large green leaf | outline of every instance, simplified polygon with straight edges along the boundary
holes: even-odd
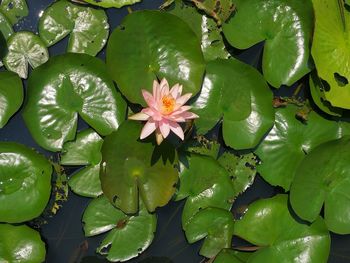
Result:
[[[223,249],[218,255],[215,259],[213,263],[244,263],[248,262],[249,257],[253,254],[252,253],[246,252],[240,252],[229,249]]]
[[[109,30],[108,18],[104,11],[100,10],[73,4],[66,0],[61,0],[54,3],[46,9],[40,18],[39,23],[39,33],[41,38],[43,39],[47,46],[53,45],[68,35],[70,35],[67,48],[67,52],[84,53],[94,56],[104,47],[107,41]]]
[[[98,0],[100,1],[92,0],[81,0],[87,3],[105,8],[112,8],[110,7],[120,8],[127,5],[131,5],[143,1],[141,0]]]
[[[285,108],[280,108],[276,110],[276,120],[273,128],[257,149],[256,153],[263,162],[256,169],[267,182],[275,186],[282,186],[285,190],[289,190],[292,181],[296,170],[298,166],[306,155],[315,147],[324,142],[342,137],[344,135],[350,134],[350,123],[331,121],[325,119],[313,111],[309,113],[307,123],[303,123],[295,118],[298,107],[291,105]]]
[[[216,256],[223,248],[227,248],[231,247],[234,223],[233,216],[230,211],[218,208],[205,208],[198,212],[190,221],[184,230],[185,230],[186,237],[189,243],[193,243],[205,238],[205,239],[201,248],[199,254],[209,258]]]
[[[117,207],[126,213],[134,213],[138,212],[139,195],[149,212],[153,212],[155,208],[166,205],[174,194],[176,185],[178,178],[178,171],[176,170],[177,160],[177,156],[174,147],[166,142],[163,142],[160,146],[156,146],[154,141],[150,139],[141,141],[138,139],[141,131],[141,125],[134,121],[126,121],[121,124],[118,130],[105,138],[102,148],[102,160],[100,177],[103,191],[107,198]]]
[[[26,0],[3,0],[1,1],[0,2],[0,11],[2,11],[13,25],[15,24],[21,19],[29,14],[28,6],[27,5]]]
[[[73,140],[75,137],[78,115],[101,135],[106,135],[117,129],[123,115],[126,110],[126,104],[116,90],[112,81],[106,72],[106,67],[102,61],[89,55],[69,53],[67,54],[53,57],[45,64],[33,71],[29,79],[28,87],[27,102],[24,108],[23,116],[27,126],[33,137],[37,143],[46,149],[53,151],[60,151],[65,141]]]
[[[70,165],[74,166],[81,165],[85,165],[85,167],[74,173],[68,182],[73,192],[80,195],[88,197],[96,197],[102,194],[101,184],[99,179],[100,163],[102,158],[101,151],[103,140],[93,129],[87,129],[78,133],[75,141],[65,143],[62,150],[60,163],[63,165]]]
[[[30,220],[40,215],[44,209],[50,197],[52,168],[50,163],[44,157],[33,150],[17,143],[1,142],[0,145],[0,222],[17,223]]]
[[[208,63],[205,77],[201,92],[193,105],[193,111],[198,114],[200,118],[195,121],[199,134],[205,133],[212,129],[221,118],[223,119],[223,135],[225,143],[236,150],[253,148],[258,144],[269,129],[273,126],[274,114],[272,106],[272,94],[263,78],[256,69],[235,59],[224,60],[218,59]]]
[[[45,256],[46,252],[45,247],[45,243],[42,241],[39,233],[25,225],[15,226],[8,224],[0,224],[0,262],[29,263],[36,263],[45,261]]]
[[[130,14],[124,19],[122,23],[112,34],[108,43],[107,50],[107,64],[110,72],[121,91],[130,102],[146,105],[141,93],[141,89],[151,90],[153,81],[158,78],[159,79],[166,78],[172,86],[176,83],[183,84],[184,93],[189,92],[195,94],[200,90],[200,88],[205,67],[199,40],[189,26],[182,20],[176,16],[168,13],[157,11],[138,11]]]
[[[148,212],[144,205],[140,201],[140,212],[136,215],[130,216],[125,214],[120,210],[114,207],[105,196],[101,196],[96,199],[92,200],[86,209],[83,216],[84,230],[86,236],[94,236],[111,230],[97,249],[97,252],[103,255],[107,255],[107,260],[114,262],[125,261],[137,256],[149,247],[153,239],[157,223],[157,219],[155,215]]]
[[[238,236],[259,247],[258,251],[250,256],[248,263],[259,263],[263,262],[276,263],[326,263],[329,255],[330,247],[330,235],[322,218],[318,218],[313,224],[309,225],[298,223],[289,212],[288,205],[288,195],[278,195],[272,198],[257,201],[250,205],[247,212],[242,219],[235,222],[234,233]]]
[[[239,3],[236,14],[228,23],[223,25],[223,31],[229,43],[235,47],[241,49],[246,49],[264,40],[265,43],[262,66],[264,75],[267,81],[274,87],[279,88],[282,84],[291,85],[303,76],[310,71],[309,62],[311,38],[313,23],[313,8],[310,0],[272,0],[268,1],[262,0],[246,0]]]
[[[349,82],[350,78],[350,66],[348,62],[350,59],[350,48],[348,44],[350,37],[350,13],[344,9],[344,5],[343,1],[324,0],[312,0],[315,12],[315,27],[312,48],[312,54],[317,70],[319,77],[327,82],[329,85],[328,89],[323,92],[326,99],[330,102],[332,106],[350,109],[350,86]]]
[[[4,127],[8,121],[18,110],[22,104],[23,100],[23,91],[22,82],[20,78],[15,74],[7,71],[0,72],[0,128]]]
[[[26,79],[28,75],[28,63],[33,69],[44,63],[49,59],[49,55],[48,51],[43,42],[39,37],[31,32],[22,31],[13,34],[7,41],[8,48],[8,52],[3,61],[4,64],[7,69],[16,73],[22,78]]]
[[[10,21],[8,19],[0,9],[0,30],[5,38],[6,39],[7,39],[13,34],[13,30]]]
[[[326,142],[320,145],[308,154],[298,168],[295,174],[295,178],[292,184],[290,198],[292,206],[296,213],[302,218],[309,221],[314,221],[318,216],[324,204],[324,215],[326,224],[331,231],[342,234],[350,234],[350,195],[348,190],[350,186],[350,138],[348,136],[338,140]]]

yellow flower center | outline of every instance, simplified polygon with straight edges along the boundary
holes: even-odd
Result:
[[[175,100],[172,96],[164,96],[162,99],[162,107],[161,112],[164,114],[171,114],[169,113],[173,112],[175,105],[176,101]]]

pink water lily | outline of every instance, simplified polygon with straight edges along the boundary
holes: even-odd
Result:
[[[169,91],[169,85],[166,79],[164,79],[159,83],[155,80],[153,83],[153,95],[149,92],[145,90],[142,90],[142,94],[148,106],[138,113],[129,117],[132,120],[147,121],[141,132],[140,139],[143,139],[155,132],[157,144],[159,144],[169,135],[171,131],[184,141],[184,133],[182,128],[178,123],[183,123],[188,120],[198,118],[198,115],[188,111],[192,108],[184,104],[191,98],[192,94],[188,93],[181,96],[182,92],[182,85],[176,84]]]

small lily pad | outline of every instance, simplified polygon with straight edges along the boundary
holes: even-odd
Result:
[[[12,24],[13,25],[17,23],[18,21],[24,17],[28,16],[29,12],[26,0],[3,0],[1,1],[0,2],[0,11],[2,11],[7,17]]]
[[[251,255],[248,261],[250,263],[259,263],[263,262],[278,263],[284,262],[293,263],[300,263],[300,260],[305,263],[326,263],[330,252],[330,236],[323,219],[319,217],[315,222],[310,225],[302,224],[297,222],[290,213],[288,207],[288,195],[278,195],[268,199],[259,200],[250,205],[247,212],[242,219],[235,222],[234,230],[234,234],[259,247],[257,251]]]
[[[310,71],[309,63],[311,39],[313,27],[313,9],[311,1],[307,1],[297,0],[293,1],[285,0],[247,0],[245,1],[240,1],[235,14],[227,23],[223,25],[223,33],[230,44],[239,49],[246,49],[264,40],[265,42],[262,67],[265,78],[271,85],[278,89],[282,84],[291,85]]]
[[[0,145],[0,222],[17,223],[27,221],[39,216],[45,208],[50,197],[52,165],[44,157],[33,150],[17,143],[1,142]]]
[[[220,119],[223,118],[223,135],[225,143],[229,146],[237,150],[253,148],[260,142],[263,137],[273,126],[274,114],[272,106],[272,94],[261,74],[254,68],[235,59],[224,60],[218,59],[208,63],[206,73],[201,92],[193,105],[193,111],[201,117],[195,122],[198,134],[203,134],[211,130]]]
[[[292,184],[290,198],[292,206],[296,213],[302,218],[311,222],[316,220],[324,204],[324,218],[329,230],[341,234],[350,234],[350,195],[347,193],[350,186],[350,137],[348,136],[341,139],[324,143],[315,148],[307,155],[298,168],[295,174],[295,178]]]
[[[186,237],[189,243],[193,243],[205,238],[205,239],[201,248],[199,254],[208,258],[215,257],[223,248],[227,248],[231,247],[234,223],[233,216],[230,211],[218,208],[205,208],[198,212],[190,221],[186,226],[185,231]]]
[[[96,199],[92,200],[86,209],[83,216],[84,230],[86,236],[93,236],[110,231],[97,249],[97,252],[103,255],[107,255],[107,260],[114,262],[126,261],[137,256],[149,247],[154,237],[154,233],[156,229],[157,219],[155,215],[148,212],[144,205],[140,201],[140,209],[138,215],[126,215],[120,210],[114,207],[105,196],[101,196]]]
[[[15,33],[9,38],[7,42],[8,48],[8,52],[3,61],[4,64],[7,69],[16,73],[22,78],[26,79],[28,75],[28,64],[34,69],[47,61],[49,57],[48,51],[45,45],[41,39],[36,35],[30,32],[23,31]]]
[[[23,111],[23,116],[26,124],[33,137],[40,146],[51,151],[61,151],[64,142],[72,140],[75,138],[78,115],[101,135],[106,135],[117,129],[121,121],[124,120],[126,112],[126,103],[121,96],[116,90],[112,80],[106,72],[105,64],[100,60],[85,54],[68,53],[63,55],[53,57],[44,65],[34,70],[29,78],[28,87],[27,102]]]
[[[175,192],[175,186],[178,180],[177,161],[177,155],[174,147],[165,141],[160,146],[156,146],[154,141],[150,139],[140,141],[139,138],[142,126],[138,123],[134,121],[126,121],[121,124],[118,130],[105,138],[102,148],[102,159],[100,176],[103,192],[110,201],[114,205],[126,213],[136,213],[138,210],[139,196],[144,203],[148,211],[153,212],[156,208],[167,204]]]
[[[36,231],[25,225],[14,226],[9,224],[0,224],[0,262],[19,262],[23,263],[44,262],[46,253],[45,244],[41,239],[40,234]]]
[[[315,112],[311,111],[308,116],[308,120],[306,124],[296,119],[295,115],[298,109],[296,106],[290,105],[285,108],[278,108],[276,111],[275,123],[274,127],[259,146],[255,152],[258,155],[262,162],[256,169],[266,181],[272,185],[277,186],[282,186],[287,192],[293,179],[297,168],[305,156],[315,147],[324,142],[342,137],[350,134],[350,124],[345,122],[339,122],[326,120]]]
[[[214,261],[213,263],[247,263],[249,259],[249,258],[252,254],[253,253],[247,252],[241,252],[230,249],[223,249],[217,256]]]
[[[191,29],[183,20],[176,16],[165,12],[145,10],[131,13],[126,17],[118,28],[114,31],[110,37],[107,48],[107,65],[111,74],[116,82],[122,93],[130,102],[146,105],[141,93],[141,89],[151,90],[153,81],[158,78],[159,79],[166,78],[171,86],[177,83],[183,85],[184,93],[192,93],[194,96],[200,89],[205,68],[204,60],[199,40]]]
[[[0,101],[1,105],[0,110],[0,128],[4,127],[8,121],[18,110],[22,104],[23,100],[23,88],[21,79],[14,73],[6,71],[2,71],[4,72],[0,72]]]
[[[84,53],[94,56],[105,46],[109,33],[109,28],[108,19],[106,13],[102,10],[95,9],[88,7],[73,4],[66,0],[61,0],[55,2],[44,11],[39,21],[39,34],[47,46],[51,46],[64,38],[68,35],[70,35],[67,49],[67,52]]]
[[[97,0],[99,1],[93,0],[82,0],[87,3],[105,8],[112,8],[110,7],[120,8],[127,5],[131,5],[143,1],[141,0]]]
[[[6,40],[13,34],[13,29],[9,20],[8,19],[0,9],[0,31],[1,31],[3,35]]]
[[[87,129],[78,133],[75,141],[66,143],[64,144],[61,156],[61,165],[73,165],[71,166],[83,165],[87,166],[72,175],[68,182],[73,192],[86,197],[96,197],[102,194],[101,184],[99,179],[100,163],[102,158],[101,149],[103,140],[93,129]]]

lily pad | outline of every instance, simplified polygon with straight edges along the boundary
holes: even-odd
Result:
[[[248,262],[249,258],[252,254],[253,253],[247,252],[241,252],[230,249],[223,249],[217,256],[214,261],[213,263],[244,263]]]
[[[215,257],[223,248],[227,248],[231,247],[234,223],[233,216],[230,211],[218,208],[205,208],[197,213],[189,222],[184,230],[185,230],[186,237],[189,243],[193,243],[205,238],[205,239],[201,248],[199,254],[208,258]]]
[[[138,140],[142,128],[140,124],[134,121],[126,121],[121,124],[118,130],[105,138],[102,148],[102,159],[100,177],[103,191],[107,198],[117,207],[126,213],[134,213],[138,212],[139,195],[144,203],[148,211],[153,212],[156,208],[167,204],[175,192],[175,186],[178,180],[177,161],[177,156],[174,147],[166,142],[163,142],[160,146],[156,146],[154,141],[150,139],[142,141]]]
[[[114,31],[110,37],[107,48],[107,65],[110,72],[124,96],[130,101],[145,106],[145,102],[141,93],[141,89],[145,89],[151,91],[153,80],[158,79],[166,78],[171,86],[177,83],[183,85],[184,93],[188,93],[196,94],[200,89],[205,68],[204,60],[199,40],[191,29],[183,20],[176,16],[165,12],[155,11],[138,11],[130,14],[125,18],[120,26]]]
[[[326,263],[329,255],[330,247],[330,236],[326,226],[322,218],[318,218],[315,222],[310,225],[302,224],[297,222],[290,213],[288,207],[288,195],[278,195],[274,197],[257,201],[250,205],[247,212],[242,219],[235,222],[234,234],[259,247],[259,249],[251,256],[247,262],[252,263],[270,262],[271,263],[300,263],[301,261],[305,263]]]
[[[35,152],[35,151],[17,143],[1,142],[0,145],[0,222],[17,223],[30,220],[40,215],[44,209],[50,197],[52,168],[50,162],[46,160],[43,156]]]
[[[29,12],[26,0],[2,0],[0,3],[0,11],[2,11],[7,17],[12,24],[13,25],[17,23],[18,21],[24,17],[28,16]]]
[[[41,239],[40,234],[36,231],[25,225],[15,226],[8,224],[0,224],[0,262],[19,262],[23,263],[44,262],[46,252],[45,247],[45,243]]]
[[[4,127],[8,121],[18,110],[22,104],[23,100],[23,91],[22,82],[20,78],[14,73],[6,71],[0,72],[0,128]]]
[[[324,218],[329,230],[341,234],[350,234],[350,196],[348,192],[350,185],[350,137],[348,136],[341,139],[324,143],[320,145],[309,153],[302,162],[295,173],[295,178],[292,184],[290,198],[292,206],[296,213],[302,218],[312,222],[317,218],[324,204]]]
[[[216,141],[212,140],[209,140],[203,136],[196,136],[193,140],[189,140],[185,142],[184,143],[181,147],[180,150],[191,153],[207,156],[211,157],[215,159],[218,157],[221,145]]]
[[[208,15],[214,18],[217,22],[220,25],[227,20],[231,16],[235,9],[235,5],[234,5],[232,0],[189,0],[194,4],[195,4],[198,9],[203,11]]]
[[[296,169],[307,154],[315,147],[324,142],[342,137],[350,134],[350,123],[332,121],[326,120],[315,112],[311,111],[308,116],[308,120],[306,124],[296,119],[295,114],[299,108],[290,104],[287,108],[280,108],[276,110],[276,119],[274,127],[259,146],[255,152],[258,155],[262,162],[256,169],[266,181],[272,185],[277,186],[282,186],[287,192],[293,179]]]
[[[1,31],[3,35],[6,40],[13,34],[13,29],[11,24],[7,17],[4,14],[0,9],[0,31]]]
[[[107,15],[104,10],[100,10],[73,4],[66,0],[61,0],[54,3],[46,9],[40,18],[39,23],[39,34],[47,46],[51,46],[53,45],[67,36],[70,35],[67,48],[67,52],[84,53],[94,56],[105,46],[109,33],[109,27]]]
[[[15,33],[9,38],[7,42],[8,48],[8,52],[3,61],[4,64],[7,69],[16,73],[22,78],[26,79],[28,75],[28,63],[33,69],[39,66],[46,62],[49,58],[49,54],[47,49],[41,39],[36,35],[30,32],[23,31]]]
[[[225,143],[229,146],[237,150],[253,148],[260,142],[263,137],[273,126],[274,114],[272,106],[272,93],[269,89],[264,79],[256,69],[235,59],[224,60],[220,59],[208,63],[206,73],[201,92],[193,105],[193,111],[201,117],[196,120],[197,133],[203,134],[211,130],[220,119],[223,118],[223,135]]]
[[[92,0],[82,0],[87,3],[105,8],[112,8],[110,7],[120,8],[127,5],[131,5],[143,1],[141,0],[98,0],[100,1]]]
[[[68,183],[74,193],[87,197],[96,197],[102,194],[101,184],[99,179],[100,163],[102,158],[101,149],[103,140],[93,129],[87,129],[78,133],[75,141],[66,143],[64,144],[61,156],[61,165],[69,165],[73,166],[82,165],[86,166],[73,174]]]
[[[319,77],[327,82],[329,86],[329,89],[323,92],[326,99],[330,102],[332,106],[341,108],[350,109],[350,86],[349,82],[350,78],[350,66],[348,62],[350,58],[350,49],[347,44],[350,38],[349,28],[350,26],[350,13],[345,10],[343,1],[319,0],[313,0],[315,15],[315,27],[311,52],[316,66]]]
[[[271,85],[278,89],[282,84],[291,85],[310,71],[309,61],[311,40],[313,25],[313,9],[311,1],[306,1],[298,0],[294,1],[284,0],[273,0],[269,1],[261,0],[246,0],[239,3],[236,13],[227,23],[223,25],[223,33],[230,44],[235,47],[241,49],[246,49],[264,40],[265,42],[262,67],[265,78]]]
[[[106,71],[105,64],[99,59],[83,54],[68,53],[68,54],[52,57],[47,63],[33,71],[29,79],[28,86],[27,102],[24,108],[23,115],[26,124],[33,137],[40,146],[51,151],[57,151],[61,150],[64,142],[72,140],[75,138],[78,115],[101,135],[106,135],[117,129],[126,111],[126,104],[119,93],[116,91],[113,83]]]
[[[130,216],[125,214],[120,210],[114,207],[105,196],[101,196],[96,199],[92,200],[86,209],[83,216],[84,230],[86,236],[93,236],[110,231],[97,249],[97,252],[103,255],[107,255],[107,260],[114,262],[126,261],[137,256],[149,247],[154,237],[154,233],[156,229],[157,219],[155,215],[148,212],[144,205],[140,201],[140,210],[138,214]]]

